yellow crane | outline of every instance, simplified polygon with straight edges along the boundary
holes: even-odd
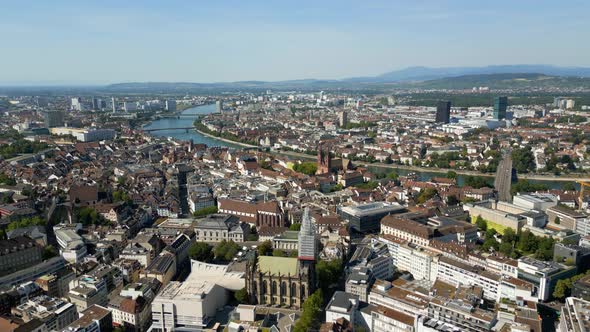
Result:
[[[579,201],[580,207],[582,206],[584,195],[585,187],[590,187],[590,181],[580,180],[577,181],[577,183],[580,184],[580,188]]]

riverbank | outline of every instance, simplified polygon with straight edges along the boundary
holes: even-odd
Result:
[[[462,170],[439,168],[430,168],[406,165],[377,163],[369,163],[357,161],[353,161],[353,164],[365,167],[369,167],[385,169],[399,169],[421,173],[432,173],[446,175],[447,172],[452,171],[459,175],[468,176],[478,176],[494,178],[497,174],[489,173],[483,173],[476,171]],[[518,179],[523,179],[539,181],[575,182],[576,181],[590,181],[588,176],[581,175],[578,177],[570,175],[571,176],[558,176],[535,174],[518,174]],[[296,157],[309,160],[315,160],[316,157],[302,153],[291,151],[272,151],[269,153],[280,155],[284,155],[292,157]]]
[[[258,148],[258,146],[248,144],[219,137],[210,134],[200,130],[195,127],[194,130],[200,134],[207,137],[217,140],[227,143],[237,145],[244,147],[253,148]]]

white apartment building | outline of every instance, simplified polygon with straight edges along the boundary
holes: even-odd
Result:
[[[489,300],[499,301],[500,297],[500,283],[501,279],[500,275],[487,271],[480,267],[468,265],[448,257],[440,257],[438,265],[438,270],[437,279],[456,286],[460,285],[481,286],[484,292],[483,297]]]
[[[433,283],[436,278],[438,265],[438,257],[439,255],[428,250],[398,239],[392,236],[383,235],[374,240],[386,244],[394,266],[397,270],[411,273],[415,280],[429,280]]]

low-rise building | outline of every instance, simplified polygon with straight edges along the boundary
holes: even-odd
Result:
[[[5,276],[14,273],[31,266],[41,263],[42,259],[42,248],[32,239],[26,236],[21,236],[5,240],[0,240],[0,276]]]
[[[558,205],[547,209],[548,221],[549,221],[548,226],[554,229],[567,229],[575,231],[578,227],[578,223],[583,224],[588,217],[585,213],[582,213],[567,207],[560,205]]]
[[[78,312],[85,310],[95,304],[103,306],[106,306],[108,302],[108,297],[107,283],[105,279],[97,279],[89,275],[85,275],[72,281],[72,286],[68,294],[71,303],[76,305]]]
[[[77,319],[78,315],[75,305],[62,300],[44,295],[28,299],[21,304],[12,309],[12,314],[26,322],[37,319],[43,322],[49,331],[61,330]]]
[[[552,194],[546,193],[531,193],[527,194],[518,194],[513,197],[513,204],[530,210],[546,211],[549,208],[556,206],[558,203],[558,197]]]
[[[94,304],[80,313],[80,317],[75,321],[62,330],[62,332],[111,332],[113,324],[112,314],[110,310],[103,306]]]
[[[69,291],[69,286],[70,282],[74,280],[76,276],[74,272],[68,267],[64,267],[53,273],[41,276],[34,282],[45,291],[48,296],[55,297],[65,297]]]
[[[327,305],[325,309],[326,315],[326,322],[336,322],[339,318],[344,318],[350,322],[356,322],[356,312],[360,304],[358,295],[354,295],[340,291],[336,291]]]
[[[233,241],[237,243],[244,242],[250,230],[250,226],[246,223],[240,222],[239,218],[235,216],[227,214],[212,214],[203,219],[199,219],[194,228],[197,242],[220,242],[224,240],[229,241]]]
[[[406,314],[397,310],[381,306],[377,306],[376,309],[371,311],[371,327],[370,331],[375,332],[411,332],[416,331],[415,326],[416,316]]]
[[[203,263],[196,261],[191,261],[191,273],[184,282],[173,281],[163,288],[152,303],[152,329],[162,331],[182,330],[187,331],[199,331],[205,327],[215,315],[218,309],[224,306],[229,297],[228,289],[235,291],[244,287],[243,273],[228,272],[226,266]]]
[[[164,285],[168,284],[172,279],[176,273],[176,258],[174,254],[167,252],[165,252],[156,257],[141,274],[141,278],[154,278],[161,282]]]
[[[337,208],[337,212],[341,216],[343,220],[348,221],[350,230],[360,233],[364,233],[379,232],[381,225],[381,219],[388,215],[402,212],[406,209],[397,203],[375,202],[354,206],[341,206]]]
[[[564,306],[562,306],[559,324],[557,331],[560,332],[569,332],[586,331],[590,330],[590,320],[587,318],[590,317],[590,301],[579,299],[575,297],[567,297]]]
[[[346,281],[345,288],[345,292],[358,296],[360,300],[366,302],[372,285],[374,281],[374,278],[370,270],[366,267],[358,267],[360,268],[355,268],[350,272]]]
[[[548,300],[553,292],[558,280],[568,278],[576,274],[577,269],[574,267],[570,267],[554,262],[550,262],[540,261],[530,257],[525,257],[518,259],[518,278],[529,282],[533,284],[535,288],[534,296],[535,294],[539,300],[544,301]]]

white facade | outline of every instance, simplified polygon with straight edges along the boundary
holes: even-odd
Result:
[[[386,244],[390,255],[392,259],[392,263],[399,271],[403,271],[411,273],[415,280],[428,280],[432,282],[436,280],[438,265],[438,255],[422,248],[388,237],[381,237],[377,240],[385,244]]]
[[[437,279],[453,285],[472,285],[481,286],[484,291],[484,298],[495,301],[499,301],[500,297],[500,276],[491,272],[483,270],[455,260],[444,257],[439,260]]]

